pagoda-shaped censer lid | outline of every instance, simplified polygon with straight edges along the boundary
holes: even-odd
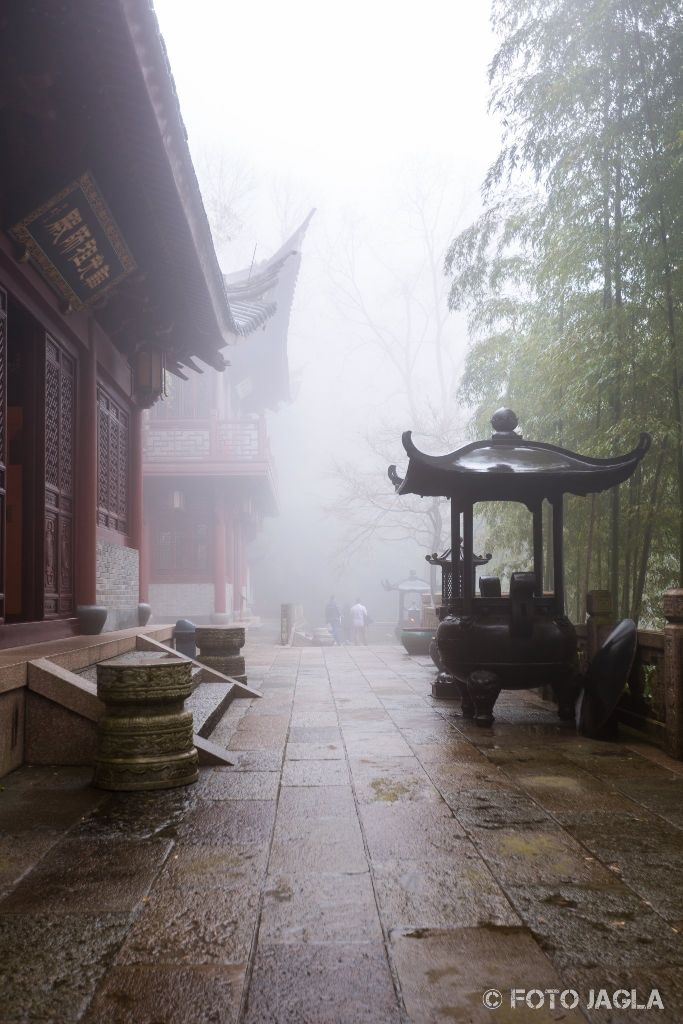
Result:
[[[628,479],[650,447],[650,434],[642,433],[636,448],[626,454],[605,459],[586,456],[552,444],[526,440],[516,429],[519,419],[511,409],[501,408],[495,412],[491,420],[493,431],[490,439],[471,443],[448,454],[432,455],[422,452],[414,445],[410,430],[402,434],[403,445],[409,457],[405,478],[399,477],[396,466],[389,467],[389,477],[399,493],[448,497],[465,502],[493,500],[513,500],[528,503],[544,498],[553,499],[567,493],[583,496],[605,490]]]

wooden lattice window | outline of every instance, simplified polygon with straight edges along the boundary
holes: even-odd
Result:
[[[6,440],[6,418],[7,370],[7,293],[0,287],[0,466],[3,472],[7,463]],[[4,489],[4,475],[1,482]]]
[[[98,524],[122,533],[128,533],[129,516],[130,422],[129,414],[102,386],[98,384]]]
[[[192,580],[202,580],[210,577],[212,552],[210,531],[207,523],[198,523],[189,521],[186,515],[180,514],[172,520],[164,518],[157,532],[152,547],[152,565],[154,577],[160,579],[171,578],[175,581]]]
[[[4,577],[5,572],[4,561],[5,539],[4,541],[6,489],[7,449],[6,407],[7,381],[7,293],[0,287],[0,621],[3,621],[5,612]]]
[[[74,593],[73,537],[75,436],[76,426],[76,364],[74,358],[48,334],[45,338],[44,464],[45,505],[44,510],[44,580],[43,617],[62,616],[73,614]]]

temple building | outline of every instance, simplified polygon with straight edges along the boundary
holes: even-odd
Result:
[[[170,377],[166,396],[148,413],[144,430],[144,508],[145,532],[142,595],[151,605],[155,621],[171,621],[186,616],[199,623],[248,619],[253,605],[247,546],[257,536],[263,517],[278,512],[276,476],[268,441],[265,413],[289,398],[287,339],[290,314],[301,258],[301,246],[311,214],[271,258],[244,271],[225,276],[227,297],[240,344],[229,353],[230,366],[223,374],[209,370],[186,380]]]
[[[250,332],[252,320],[276,315],[253,299],[246,280],[234,282],[244,301],[232,312],[199,191],[166,52],[151,4],[126,0],[6,0],[0,12],[0,354],[0,648],[55,639],[81,632],[78,615],[97,605],[105,609],[107,631],[138,623],[143,537],[141,413],[158,399],[170,372],[195,379],[163,404],[163,415],[192,394],[197,411],[209,385],[225,404],[211,424],[210,450],[217,463],[227,449],[227,473],[240,469],[244,483],[237,500],[239,529],[248,531],[255,516],[275,503],[272,471],[257,408],[258,374],[242,373],[253,382],[254,396],[235,409],[231,391],[218,385],[225,362],[222,350]],[[193,540],[193,565],[203,564],[215,554],[199,533]],[[202,501],[199,488],[182,496],[181,501]],[[237,592],[245,586],[246,570],[238,565]],[[195,375],[200,366],[215,368],[215,374]]]

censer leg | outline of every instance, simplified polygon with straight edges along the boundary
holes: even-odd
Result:
[[[553,685],[553,693],[557,702],[558,710],[558,715],[561,721],[572,722],[575,720],[575,707],[579,689],[579,685],[576,679],[569,679]]]
[[[461,690],[455,678],[446,671],[440,671],[432,684],[432,697],[445,700],[458,700],[461,696]]]
[[[494,720],[493,709],[501,689],[500,683],[496,674],[483,670],[477,670],[468,677],[467,684],[468,695],[474,706],[474,720],[477,725],[484,726],[490,726]]]
[[[475,703],[469,691],[468,684],[466,683],[457,683],[461,694],[461,706],[463,718],[468,719],[474,719],[476,712]]]

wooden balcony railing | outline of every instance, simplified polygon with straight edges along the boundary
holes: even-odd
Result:
[[[174,464],[186,462],[261,463],[271,463],[271,456],[264,418],[259,417],[232,419],[220,419],[212,416],[205,419],[148,419],[143,436],[145,462]]]

